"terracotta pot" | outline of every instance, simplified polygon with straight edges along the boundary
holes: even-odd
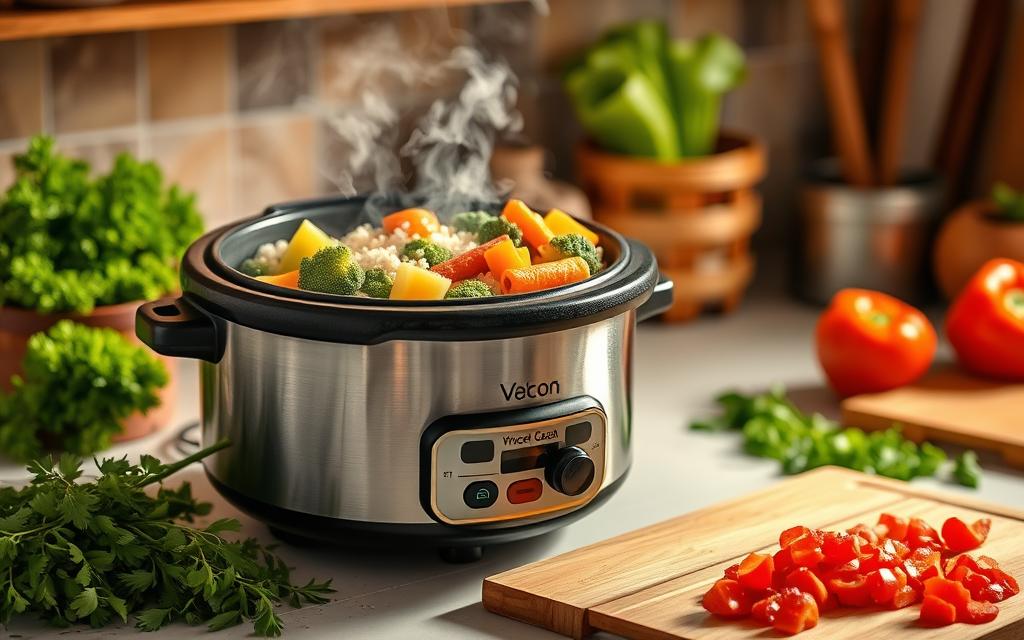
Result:
[[[936,241],[933,258],[933,267],[938,285],[947,298],[952,299],[985,262],[993,258],[1007,258],[1024,261],[1024,222],[1009,220],[996,216],[994,204],[986,199],[965,204],[948,217],[942,226]]]
[[[135,312],[142,301],[97,307],[91,314],[66,313],[42,314],[29,310],[11,307],[0,307],[0,388],[6,391],[10,389],[10,377],[21,373],[21,363],[31,335],[48,329],[62,319],[69,319],[88,326],[111,328],[119,332],[135,344],[142,345],[135,334]],[[163,362],[168,372],[168,384],[158,392],[160,403],[145,414],[138,412],[131,414],[124,422],[122,432],[115,437],[115,441],[133,440],[150,434],[168,425],[173,416],[177,387],[176,364],[173,359],[152,354]]]
[[[737,306],[753,275],[754,261],[749,250],[749,238],[760,225],[762,201],[754,188],[766,171],[766,153],[762,144],[751,136],[722,132],[714,155],[669,163],[608,153],[585,141],[577,150],[577,167],[581,183],[593,203],[595,219],[650,246],[657,256],[660,270],[673,280],[675,303],[663,318],[670,321],[683,321],[695,318],[703,309],[714,308],[729,311]]]

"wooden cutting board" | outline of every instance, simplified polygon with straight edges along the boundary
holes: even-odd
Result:
[[[754,550],[776,551],[778,532],[797,524],[818,528],[846,528],[860,522],[876,523],[880,511],[921,516],[938,528],[951,515],[970,521],[983,516],[993,519],[992,533],[981,551],[998,559],[1006,571],[1024,578],[1024,512],[922,490],[908,484],[827,466],[788,480],[762,491],[487,578],[483,586],[483,603],[487,610],[579,639],[599,629],[635,640],[772,638],[778,634],[749,622],[727,622],[714,618],[701,608],[700,598],[727,567]],[[1001,610],[995,622],[976,626],[959,624],[934,630],[917,626],[918,606],[897,611],[840,609],[824,614],[817,627],[799,635],[800,639],[861,640],[866,638],[935,639],[1024,639],[1024,594],[999,604]]]
[[[930,374],[917,383],[882,393],[855,396],[842,401],[842,424],[869,429],[887,429],[895,422],[901,424],[907,437],[919,441],[925,439],[944,440],[971,447],[999,450],[1008,464],[1024,468],[1024,384],[1006,384],[972,377],[950,366]]]

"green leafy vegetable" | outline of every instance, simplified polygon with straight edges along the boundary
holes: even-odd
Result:
[[[981,469],[977,461],[977,456],[974,451],[968,450],[960,454],[956,460],[953,473],[956,480],[961,484],[973,488],[977,488],[980,483],[981,473]]]
[[[995,184],[992,191],[992,198],[996,205],[998,214],[1006,219],[1018,221],[1024,221],[1024,194],[1015,190],[1008,185],[1000,182]]]
[[[14,157],[15,181],[0,202],[0,304],[34,309],[45,313],[65,311],[88,313],[96,306],[160,297],[177,286],[177,264],[186,246],[202,232],[202,223],[194,204],[194,196],[183,193],[176,187],[165,188],[160,170],[152,162],[140,162],[125,153],[118,157],[110,174],[94,179],[90,177],[88,164],[57,154],[51,137],[36,136],[25,153]]]
[[[615,152],[670,161],[713,153],[718,133],[722,97],[744,80],[746,69],[743,52],[733,41],[719,34],[710,34],[695,40],[669,40],[665,24],[653,21],[639,21],[614,28],[570,66],[565,75],[564,84],[579,117],[588,134],[604,147]]]
[[[0,451],[20,461],[26,461],[40,455],[46,446],[81,455],[87,455],[108,447],[127,416],[136,411],[145,411],[159,404],[158,391],[169,379],[162,363],[144,348],[133,344],[113,329],[89,327],[63,319],[46,332],[32,335],[23,362],[23,376],[13,378],[13,391],[6,396],[0,395]]]
[[[280,636],[283,624],[273,607],[286,602],[294,606],[327,601],[331,581],[293,584],[284,561],[254,539],[228,541],[219,533],[241,529],[237,519],[221,519],[204,528],[192,525],[194,517],[209,514],[211,505],[194,500],[188,482],[172,490],[161,485],[153,495],[143,490],[229,444],[225,440],[169,466],[146,454],[133,466],[125,458],[97,461],[100,477],[83,482],[81,461],[66,454],[56,463],[35,461],[28,466],[34,480],[24,488],[0,487],[0,623],[8,624],[15,615],[34,615],[60,627],[82,622],[97,628],[133,617],[137,629],[151,632],[177,620],[218,630],[249,620],[258,635]]]
[[[790,402],[782,389],[752,396],[729,391],[715,399],[723,411],[712,419],[691,423],[691,429],[709,431],[742,430],[745,450],[752,455],[778,460],[786,474],[795,474],[825,465],[834,465],[903,480],[936,475],[947,458],[943,450],[927,442],[917,444],[905,438],[897,427],[881,431],[868,432],[852,427],[843,428],[819,414],[806,415]],[[973,467],[961,474],[959,459],[953,477],[965,486],[977,486],[978,469],[973,452],[967,452],[965,465]],[[974,484],[969,481],[973,472]]]

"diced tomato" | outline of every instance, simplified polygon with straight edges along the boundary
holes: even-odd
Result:
[[[754,591],[763,591],[772,586],[773,563],[772,556],[765,554],[751,553],[740,563],[737,573],[737,580],[744,588]]]
[[[878,570],[870,572],[867,576],[871,599],[877,604],[883,605],[892,603],[899,585],[896,576],[890,568],[884,567]]]
[[[750,615],[752,604],[749,597],[743,587],[736,581],[724,578],[717,581],[704,595],[702,604],[705,609],[715,615],[726,618],[736,618]]]
[[[956,610],[954,606],[935,596],[925,595],[920,611],[920,621],[924,624],[930,626],[946,626],[954,623],[956,619]]]
[[[973,525],[969,525],[959,518],[951,517],[945,521],[942,527],[942,539],[950,552],[957,553],[978,548],[987,538],[991,525],[991,520],[987,518],[977,520]]]
[[[819,542],[813,535],[806,535],[790,543],[788,547],[794,566],[815,567],[825,558]]]
[[[785,548],[789,546],[793,542],[798,539],[811,533],[810,529],[805,526],[797,526],[785,530],[780,534],[779,541],[780,547]]]
[[[878,537],[875,531],[870,527],[864,524],[858,524],[846,530],[848,534],[861,537],[866,542],[872,544],[877,544],[878,540]]]
[[[850,607],[863,607],[868,605],[871,599],[870,589],[867,576],[861,575],[850,579],[836,578],[829,579],[828,588],[831,593],[835,594],[840,604]]]
[[[796,634],[817,625],[819,617],[819,612],[816,601],[811,595],[796,589],[787,589],[780,593],[778,599],[779,609],[775,613],[771,624],[775,630],[788,634]]]
[[[821,546],[825,561],[837,565],[843,564],[859,557],[860,552],[861,538],[842,532],[826,532]]]
[[[958,615],[958,620],[971,624],[981,624],[990,622],[997,617],[999,610],[995,605],[989,602],[979,601],[970,601],[967,605],[966,610],[963,616]]]
[[[751,617],[757,621],[770,626],[774,620],[776,615],[780,608],[779,599],[779,594],[773,594],[754,603],[751,609]]]
[[[909,524],[909,521],[905,518],[886,513],[882,513],[879,518],[878,524],[886,527],[886,537],[893,540],[902,541],[906,538]]]
[[[805,567],[799,567],[788,574],[786,578],[786,586],[798,589],[812,596],[818,605],[822,605],[827,602],[829,593],[824,584],[815,574]]]
[[[918,591],[906,584],[905,586],[898,588],[892,602],[893,608],[898,609],[908,606],[917,602],[919,595]]]
[[[734,563],[736,564],[731,565],[724,570],[724,577],[733,580],[737,580],[738,576],[739,563]]]

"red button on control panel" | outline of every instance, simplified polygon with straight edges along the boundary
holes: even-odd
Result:
[[[540,479],[536,478],[531,478],[518,481],[511,484],[507,490],[507,499],[512,504],[522,504],[538,500],[541,496],[543,491],[543,485]]]

